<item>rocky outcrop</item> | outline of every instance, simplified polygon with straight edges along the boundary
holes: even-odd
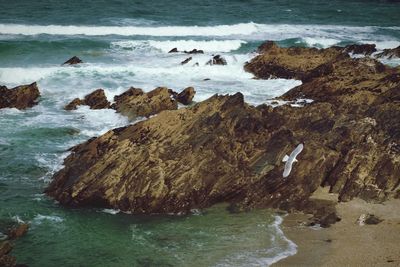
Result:
[[[163,111],[156,116],[129,126],[115,129],[73,148],[64,163],[65,167],[56,174],[46,193],[65,205],[74,206],[90,205],[115,208],[134,213],[170,213],[187,212],[193,208],[204,208],[219,202],[230,202],[232,210],[244,210],[257,207],[272,207],[288,210],[299,209],[309,211],[315,215],[317,223],[327,226],[341,219],[332,210],[309,201],[309,197],[320,187],[328,187],[331,192],[338,193],[338,201],[345,201],[358,197],[371,201],[383,201],[389,198],[400,198],[400,101],[400,69],[387,67],[370,58],[352,59],[333,48],[317,52],[313,49],[288,48],[283,50],[270,43],[263,48],[268,58],[271,50],[280,50],[279,59],[283,59],[284,67],[302,78],[303,84],[289,91],[281,98],[290,101],[302,97],[312,98],[314,102],[301,108],[286,105],[275,107],[264,105],[253,107],[245,103],[242,94],[238,93],[232,96],[214,96],[207,100],[185,109]],[[304,146],[287,178],[282,177],[285,165],[281,160],[301,142]],[[304,65],[293,63],[297,58],[306,63],[305,58],[311,61]]]
[[[226,58],[224,58],[219,55],[216,55],[205,64],[207,65],[227,65],[227,61],[224,59]]]
[[[341,48],[335,47],[326,49],[308,48],[298,47],[282,48],[272,41],[268,41],[260,46],[258,50],[261,54],[254,58],[244,66],[245,70],[254,74],[258,78],[264,79],[275,78],[296,79],[303,80],[304,76],[309,72],[319,66],[335,59],[339,56],[345,56]]]
[[[36,82],[29,85],[23,85],[10,89],[5,86],[0,86],[0,108],[11,108],[24,109],[32,107],[37,104],[37,101],[40,95],[40,93]]]
[[[133,87],[124,93],[114,98],[115,103],[112,106],[116,111],[126,116],[131,119],[138,117],[148,117],[159,113],[164,110],[174,110],[178,108],[177,102],[172,96],[171,91],[164,87],[159,87],[145,94],[141,89],[133,88]]]
[[[376,57],[381,58],[385,57],[386,58],[390,59],[395,58],[400,58],[400,46],[396,47],[398,48],[389,49],[385,49],[380,53],[377,54]]]
[[[110,108],[111,105],[109,101],[108,101],[103,89],[98,89],[87,95],[82,99],[76,98],[69,103],[69,104],[64,107],[65,110],[76,110],[79,105],[86,105],[90,107],[90,109],[103,109]]]
[[[83,63],[83,61],[79,58],[76,56],[74,56],[68,60],[61,65],[75,65],[81,63]]]
[[[358,54],[366,55],[370,55],[377,51],[376,46],[375,44],[353,44],[345,47],[343,51],[347,53]]]
[[[174,48],[172,49],[167,53],[175,53],[179,52],[177,48]]]
[[[195,49],[188,51],[184,51],[184,53],[191,54],[204,54],[204,51],[202,50]]]

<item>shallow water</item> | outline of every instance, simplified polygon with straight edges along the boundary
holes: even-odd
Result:
[[[65,209],[41,194],[55,171],[60,169],[68,148],[115,127],[120,127],[132,122],[110,110],[91,110],[86,107],[70,112],[64,111],[62,107],[75,97],[82,97],[97,88],[104,88],[109,99],[132,86],[148,91],[158,86],[166,86],[177,91],[193,85],[197,92],[194,100],[201,101],[216,93],[225,94],[241,91],[248,102],[255,105],[268,102],[267,99],[280,95],[301,82],[293,80],[254,80],[252,75],[243,71],[243,64],[254,56],[254,49],[265,40],[274,40],[283,46],[324,46],[376,42],[379,49],[400,46],[400,3],[388,1],[260,1],[168,1],[87,1],[0,1],[0,85],[14,86],[37,81],[42,95],[39,105],[25,111],[10,109],[0,109],[0,220],[20,219],[32,223],[29,233],[18,241],[13,252],[19,261],[34,266],[108,266],[255,266],[266,265],[295,252],[295,245],[285,238],[278,226],[281,219],[267,210],[259,210],[241,214],[229,214],[222,205],[188,216],[137,216],[93,209]],[[180,50],[203,49],[205,54],[195,55],[189,64],[181,66],[180,62],[190,56],[182,53],[172,54],[166,53],[175,46]],[[217,52],[227,59],[228,66],[205,66],[206,62]],[[59,65],[74,55],[79,56],[85,63],[75,67],[64,67]],[[398,60],[384,60],[387,64],[398,65]],[[198,61],[199,67],[192,66]]]

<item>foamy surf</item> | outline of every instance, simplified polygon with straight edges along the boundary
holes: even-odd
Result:
[[[142,49],[147,47],[151,47],[160,50],[165,53],[169,52],[172,48],[176,48],[180,51],[189,51],[195,48],[202,50],[205,52],[230,52],[239,49],[242,45],[248,42],[241,40],[203,40],[199,41],[195,40],[179,40],[173,41],[169,40],[165,41],[145,40],[139,40],[137,41],[120,41],[111,43],[111,47],[136,50],[134,49]]]

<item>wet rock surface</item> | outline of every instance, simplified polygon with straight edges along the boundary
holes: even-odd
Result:
[[[11,108],[24,109],[32,107],[37,104],[37,101],[40,95],[40,93],[36,82],[31,84],[18,86],[14,88],[9,89],[5,86],[0,86],[0,108]]]
[[[223,57],[219,55],[214,55],[212,59],[207,62],[206,65],[227,65],[227,61]]]
[[[380,54],[379,52],[376,56],[379,58],[385,57],[390,59],[395,58],[400,58],[400,46],[396,47],[398,48],[388,49],[384,49]]]
[[[24,223],[17,224],[11,221],[0,221],[0,231],[6,238],[0,241],[0,266],[4,267],[8,267],[23,266],[16,263],[16,258],[13,256],[11,254],[13,247],[12,240],[19,238],[26,234],[29,228],[29,225]]]
[[[310,195],[321,186],[330,188],[330,192],[338,193],[338,201],[347,201],[355,197],[377,202],[400,196],[400,156],[398,147],[400,138],[400,69],[388,67],[371,58],[353,59],[334,48],[319,50],[308,48],[280,48],[272,43],[265,43],[260,49],[264,53],[250,62],[252,70],[269,70],[258,74],[263,77],[297,77],[303,79],[303,84],[287,92],[281,99],[292,101],[301,98],[310,98],[315,101],[301,108],[284,105],[273,108],[266,105],[255,107],[245,104],[242,94],[238,93],[232,96],[216,96],[188,108],[160,112],[157,116],[130,126],[115,129],[73,148],[70,156],[64,162],[65,168],[55,174],[53,181],[46,190],[48,194],[67,206],[98,206],[115,208],[134,213],[171,213],[187,212],[193,208],[204,208],[219,202],[230,202],[233,210],[239,211],[259,207],[270,207],[288,210],[304,210],[315,215],[316,222],[326,227],[339,220],[330,203],[315,204],[309,201]],[[287,178],[283,178],[284,163],[282,159],[302,142],[304,149],[297,157]],[[150,95],[164,95],[171,98],[171,93],[165,88],[159,88]],[[151,97],[132,89],[130,93],[144,99]],[[267,62],[272,57],[274,66],[280,66],[277,71]]]
[[[68,105],[66,105],[64,109],[67,110],[76,110],[79,105],[86,105],[90,107],[90,109],[103,109],[110,108],[111,105],[109,101],[108,101],[103,89],[98,89],[85,96],[84,99],[75,98],[75,99],[71,101]]]

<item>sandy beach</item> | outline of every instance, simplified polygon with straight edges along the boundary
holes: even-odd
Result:
[[[296,255],[285,259],[272,266],[400,266],[400,200],[393,200],[380,204],[376,204],[368,203],[360,199],[355,199],[349,202],[336,204],[337,211],[342,220],[328,228],[307,227],[305,224],[309,216],[301,213],[291,214],[286,217],[283,226],[283,230],[286,236],[298,245],[298,251]],[[357,221],[361,214],[367,214],[367,213],[375,215],[384,221],[376,225],[365,225],[361,226]],[[330,194],[325,190],[318,190],[312,198],[337,200],[337,195]]]

